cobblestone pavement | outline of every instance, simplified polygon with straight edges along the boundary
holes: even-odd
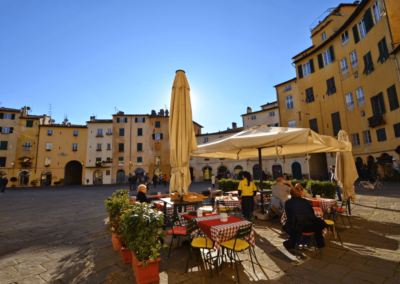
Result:
[[[74,187],[9,189],[0,198],[0,283],[136,283],[130,264],[124,265],[120,254],[113,250],[106,223],[107,213],[102,201],[119,187],[114,186],[89,187]],[[322,260],[318,252],[302,251],[301,259],[297,259],[293,253],[283,248],[282,242],[286,236],[282,231],[278,220],[270,221],[256,221],[256,252],[260,266],[256,265],[255,275],[248,261],[248,254],[239,254],[244,261],[239,266],[241,283],[257,282],[264,283],[400,283],[400,250],[399,246],[400,234],[400,189],[398,185],[391,185],[388,191],[376,192],[361,192],[357,190],[357,204],[353,204],[352,228],[344,228],[341,221],[338,222],[338,230],[343,242],[343,248],[329,233],[326,238],[326,247],[322,251]],[[214,273],[213,278],[201,262],[190,261],[189,272],[185,273],[186,262],[189,250],[186,246],[173,250],[169,259],[163,251],[160,267],[160,283],[237,283],[235,269],[225,263],[221,273]],[[202,190],[209,184],[196,184],[193,189]]]

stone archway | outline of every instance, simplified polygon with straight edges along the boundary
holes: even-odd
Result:
[[[23,170],[18,172],[18,185],[21,186],[29,186],[30,175],[31,177],[32,173],[28,170]]]
[[[93,174],[93,184],[103,184],[103,172],[99,170],[96,170]]]
[[[301,180],[302,178],[302,168],[300,163],[298,162],[293,162],[291,166],[292,170],[292,174],[294,179]]]
[[[212,173],[212,169],[213,170],[211,166],[206,165],[206,167],[205,165],[202,169],[203,173],[203,179],[206,180],[211,180]]]
[[[66,185],[81,185],[82,183],[82,173],[83,167],[81,162],[77,161],[71,161],[66,164],[65,168],[64,183]]]
[[[52,173],[49,171],[45,171],[41,173],[41,185],[44,186],[50,186],[52,183]]]

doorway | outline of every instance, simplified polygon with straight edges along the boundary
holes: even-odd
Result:
[[[276,164],[272,166],[273,179],[275,180],[279,177],[283,177],[282,170],[282,166],[278,164]]]
[[[98,170],[94,172],[93,177],[93,184],[103,184],[103,172]]]
[[[22,171],[19,175],[19,185],[22,186],[29,186],[29,181],[30,173],[27,171]]]
[[[208,166],[207,166],[203,168],[203,179],[206,180],[211,180],[212,170],[212,168]]]
[[[50,186],[52,182],[52,176],[51,172],[47,171],[41,174],[41,185],[44,186]]]
[[[294,179],[301,180],[302,178],[302,172],[300,163],[296,162],[295,161],[292,165],[292,174]]]
[[[123,170],[118,170],[117,173],[117,183],[126,183],[125,171]]]
[[[66,185],[81,185],[82,183],[82,168],[83,170],[82,163],[81,163],[77,161],[71,161],[66,164],[65,168],[64,183]]]
[[[363,161],[362,158],[358,157],[356,159],[356,166],[358,174],[360,175],[360,171],[361,171],[363,165]]]
[[[260,166],[257,164],[253,166],[253,180],[260,180]]]

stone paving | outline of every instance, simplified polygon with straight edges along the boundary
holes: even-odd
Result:
[[[123,264],[120,254],[113,250],[110,236],[106,223],[107,213],[102,201],[121,186],[98,186],[91,186],[8,189],[4,195],[0,195],[0,283],[136,283],[130,264]],[[329,233],[326,238],[326,247],[322,251],[322,260],[318,252],[301,250],[301,258],[297,259],[292,252],[283,248],[282,243],[286,236],[282,231],[279,221],[256,221],[256,255],[261,266],[256,265],[255,275],[248,261],[248,254],[239,254],[244,261],[239,266],[241,283],[259,282],[264,283],[400,283],[400,225],[400,186],[392,183],[388,191],[372,192],[361,192],[357,190],[357,204],[353,204],[352,228],[344,228],[341,221],[338,222],[338,230],[343,242],[343,248]],[[169,260],[166,253],[162,252],[162,261],[160,265],[160,283],[237,283],[235,269],[225,263],[221,273],[213,273],[213,279],[202,262],[190,261],[189,272],[185,273],[188,250],[187,246],[172,250]],[[198,183],[193,187],[196,191],[201,191],[210,185]],[[150,191],[164,190],[163,186]]]

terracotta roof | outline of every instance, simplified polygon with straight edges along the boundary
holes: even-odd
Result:
[[[398,44],[392,51],[390,54],[397,54],[395,53],[400,52],[400,44]]]
[[[9,108],[1,107],[0,110],[1,111],[16,112],[20,113],[21,111],[21,109],[17,109]]]
[[[297,80],[297,77],[295,77],[289,80],[278,84],[272,87],[276,87],[275,88],[284,84],[286,84],[295,80]]]
[[[76,125],[70,124],[72,125],[55,124],[49,124],[45,125],[41,125],[38,127],[56,127],[73,128],[87,128],[87,126],[85,125]]]
[[[230,129],[223,131],[216,132],[212,133],[201,134],[197,134],[196,137],[206,136],[210,135],[221,134],[231,133],[235,133],[243,131],[244,128],[243,127],[239,127],[235,129]]]
[[[271,109],[277,108],[280,106],[277,106],[272,108],[266,109],[265,109],[258,111],[253,112],[240,115],[242,116],[242,117],[247,115],[251,115],[257,113],[271,111]]]
[[[192,122],[194,123],[202,128],[205,128],[203,126],[194,121]]]
[[[87,121],[87,123],[111,123],[114,121],[111,119],[97,119],[94,121]]]
[[[296,55],[291,58],[294,59],[298,56],[311,49],[315,47],[313,44],[312,46],[302,51]]]
[[[275,102],[271,102],[263,105],[261,105],[261,107],[270,105],[278,103],[277,102],[276,100]]]

